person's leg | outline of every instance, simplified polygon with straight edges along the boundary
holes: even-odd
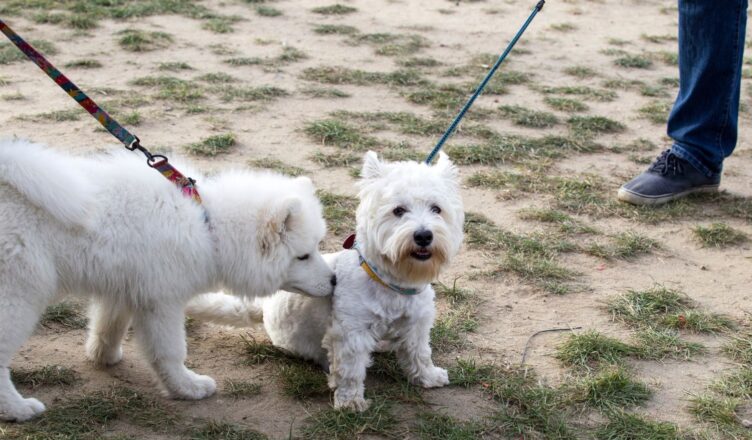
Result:
[[[733,152],[737,139],[737,124],[740,94],[748,0],[679,0],[679,52],[680,90],[668,122],[668,134],[675,142],[672,151],[681,158],[686,160],[709,177],[721,172],[723,160]]]
[[[695,192],[716,191],[719,185],[723,160],[733,152],[737,138],[737,124],[748,0],[679,0],[679,58],[680,90],[668,121],[668,134],[674,141],[672,148],[664,152],[649,169],[621,187],[617,197],[623,201],[638,204],[661,204]]]

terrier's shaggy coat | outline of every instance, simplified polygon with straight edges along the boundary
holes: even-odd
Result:
[[[215,380],[195,373],[185,367],[184,306],[194,295],[219,288],[243,296],[264,296],[281,289],[326,296],[333,292],[334,274],[317,250],[326,228],[311,180],[294,179],[268,173],[229,172],[210,179],[200,178],[201,206],[182,195],[178,189],[134,154],[126,152],[77,158],[23,141],[0,141],[0,346],[0,420],[24,421],[44,411],[44,405],[34,398],[23,399],[11,382],[9,368],[12,357],[30,335],[47,304],[58,294],[82,294],[92,297],[92,304],[86,353],[97,364],[112,365],[122,360],[121,342],[131,323],[146,356],[172,398],[202,399],[215,393]],[[199,177],[193,170],[186,174]]]
[[[406,289],[416,289],[414,296],[400,293],[373,280],[361,267],[359,253],[353,250],[323,256],[337,273],[337,284],[333,298],[309,298],[281,292],[264,299],[245,301],[218,293],[199,296],[188,304],[188,312],[191,316],[224,324],[240,326],[262,322],[275,345],[328,368],[330,385],[335,391],[335,407],[365,410],[369,404],[364,398],[364,381],[372,352],[382,348],[395,350],[402,368],[412,382],[425,387],[438,387],[448,384],[447,371],[433,365],[429,340],[435,316],[434,291],[430,285],[460,249],[463,235],[464,210],[459,193],[457,170],[443,153],[435,167],[413,162],[386,163],[379,161],[375,153],[370,152],[365,157],[360,186],[360,204],[357,211],[357,240],[362,255],[379,273],[383,281]]]

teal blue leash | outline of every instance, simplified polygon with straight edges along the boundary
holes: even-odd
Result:
[[[546,0],[540,0],[534,8],[532,12],[526,21],[497,60],[486,76],[466,103],[455,118],[450,126],[445,132],[436,145],[427,157],[425,163],[430,165],[451,135],[455,130],[467,112],[487,85],[490,80],[526,30],[535,17],[542,9]]]

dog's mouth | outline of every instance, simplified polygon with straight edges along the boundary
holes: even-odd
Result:
[[[429,249],[425,248],[419,248],[411,253],[411,257],[412,257],[420,261],[424,261],[428,260],[432,257],[432,253]]]

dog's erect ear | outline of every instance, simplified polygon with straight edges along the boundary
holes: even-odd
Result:
[[[295,218],[301,215],[302,211],[302,203],[300,199],[296,198],[289,198],[274,203],[267,212],[266,217],[261,219],[259,230],[260,235],[259,239],[261,247],[263,253],[266,253],[285,240],[290,231]]]
[[[449,179],[453,180],[457,180],[458,176],[458,172],[457,168],[451,161],[446,153],[440,151],[439,158],[435,166],[437,170],[441,173],[443,177]]]
[[[367,179],[375,179],[381,177],[383,174],[383,163],[379,160],[376,152],[372,151],[368,151],[365,155],[363,161],[363,165],[361,173],[362,178]]]

